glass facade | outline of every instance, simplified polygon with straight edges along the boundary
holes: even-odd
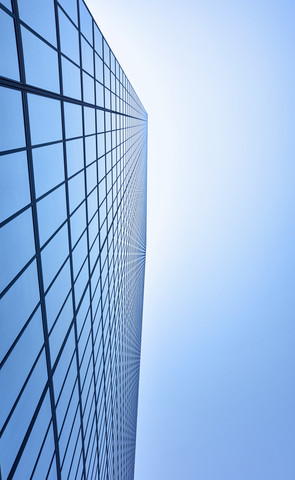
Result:
[[[106,479],[133,479],[134,469],[145,259],[146,212],[147,115],[141,103],[83,1],[79,0],[1,0],[0,5],[0,357],[1,367],[0,388],[1,480]]]

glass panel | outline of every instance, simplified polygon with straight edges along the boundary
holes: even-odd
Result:
[[[102,107],[104,106],[104,89],[102,85],[98,82],[97,81],[95,82],[96,86],[96,105]]]
[[[30,194],[26,152],[21,152],[8,155],[0,156],[0,222],[1,222],[22,208],[30,202]]]
[[[83,202],[83,203],[77,210],[70,218],[71,231],[72,245],[74,246],[79,238],[82,234],[86,227],[86,215],[85,202]]]
[[[61,266],[66,259],[69,253],[68,246],[68,236],[67,225],[65,225],[54,237],[45,248],[41,253],[43,272],[44,285],[44,289],[46,290]]]
[[[11,468],[33,415],[45,384],[47,377],[47,372],[45,356],[44,352],[43,352],[37,363],[31,376],[13,414],[9,421],[1,439],[1,471],[3,478],[7,478],[9,472]]]
[[[0,129],[1,133],[0,138],[0,150],[8,150],[25,146],[25,138],[23,118],[23,113],[21,93],[15,90],[0,86]]]
[[[94,163],[86,169],[87,188],[87,191],[88,193],[92,191],[92,189],[96,186],[97,182],[97,176],[96,163]]]
[[[62,64],[63,86],[63,91],[64,95],[71,97],[76,98],[80,100],[81,98],[81,84],[80,69],[73,64],[73,63],[66,59],[67,58],[62,57]]]
[[[75,348],[73,327],[72,328],[58,363],[55,372],[53,376],[53,384],[55,397],[56,401],[59,395],[62,385],[65,379],[66,373],[71,361],[76,365],[75,360],[75,356],[73,359],[74,348]]]
[[[65,119],[65,124],[66,136],[67,138],[76,137],[82,136],[82,111],[81,106],[66,102],[64,103]]]
[[[76,305],[78,305],[81,299],[82,295],[84,291],[89,278],[88,273],[88,264],[89,263],[85,262],[75,282],[74,287],[76,303]]]
[[[62,6],[72,20],[77,24],[77,1],[75,0],[59,0],[60,5]]]
[[[66,206],[65,187],[61,186],[50,194],[45,197],[37,203],[38,221],[39,229],[40,241],[41,247],[48,239],[57,229],[63,222],[66,218],[67,215],[66,210]]]
[[[81,139],[75,139],[77,140],[68,141],[66,142],[67,158],[67,163],[68,177],[72,176],[74,174],[80,170],[84,167],[83,146],[83,140]]]
[[[40,307],[31,320],[0,372],[0,384],[4,386],[5,384],[5,388],[1,389],[1,421],[5,421],[30,371],[43,345],[44,341],[42,321]]]
[[[58,57],[56,52],[44,42],[38,38],[24,27],[22,27],[21,30],[24,55],[26,82],[28,83],[47,90],[51,90],[55,92],[59,92],[59,82],[58,61]]]
[[[94,76],[93,67],[93,60],[94,62],[93,55],[93,51],[89,44],[81,37],[82,58],[82,65],[83,69],[87,71],[90,75]]]
[[[79,38],[78,31],[75,27],[59,8],[59,23],[60,35],[61,51],[72,60],[79,65],[80,64],[79,43]]]
[[[99,56],[96,53],[95,56],[95,77],[99,82],[103,83],[103,63]]]
[[[35,249],[33,229],[31,209],[29,209],[1,228],[0,233],[0,291],[4,288],[25,265],[35,253]]]
[[[66,302],[50,335],[49,339],[51,356],[51,360],[52,364],[54,364],[68,329],[73,318],[73,311],[72,298],[70,295]]]
[[[56,46],[55,12],[54,11],[54,0],[44,0],[40,1],[32,0],[18,0],[18,6],[20,18],[38,33],[55,46]]]
[[[97,210],[98,209],[97,194],[97,189],[95,189],[89,196],[87,199],[88,208],[88,212],[89,218],[93,218],[92,217]]]
[[[71,287],[70,266],[69,261],[67,261],[53,284],[50,289],[45,298],[47,317],[48,329],[51,330],[53,324]]]
[[[95,160],[96,160],[96,140],[95,136],[90,136],[92,137],[86,137],[85,140],[86,161],[86,165],[87,165]]]
[[[0,67],[0,75],[17,80],[19,80],[19,71],[17,51],[16,45],[14,25],[12,18],[2,10],[0,10],[0,56],[1,60]]]
[[[92,31],[92,18],[86,6],[82,0],[79,1],[80,17],[80,25],[81,31],[90,43],[91,45],[93,44]]]
[[[60,183],[64,181],[64,171],[63,148],[63,144],[55,144],[49,146],[33,149],[33,158],[34,172],[36,196],[39,197]]]
[[[95,24],[94,26],[94,33],[95,49],[100,56],[102,57],[102,35],[99,29]]]
[[[73,261],[73,271],[74,277],[75,279],[86,257],[87,253],[87,240],[86,233],[84,233],[84,234],[73,251],[72,255]]]
[[[61,117],[60,101],[44,97],[38,95],[28,94],[28,100],[30,120],[31,138],[33,145],[62,140]],[[46,117],[46,122],[42,121]]]
[[[83,72],[83,101],[89,103],[94,104],[94,81],[87,73]]]
[[[10,10],[12,10],[11,7],[11,0],[1,0],[1,2],[4,6]]]
[[[104,61],[109,67],[110,65],[110,52],[109,47],[105,40],[103,40],[104,52]]]
[[[88,107],[84,107],[84,119],[85,135],[94,134],[95,132],[95,109],[93,108]]]
[[[82,172],[69,180],[69,195],[70,211],[72,212],[82,201],[85,197],[84,173],[85,172]]]

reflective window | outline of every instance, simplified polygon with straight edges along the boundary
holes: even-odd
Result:
[[[99,82],[103,83],[103,63],[100,57],[96,54],[95,55],[95,77]]]
[[[81,38],[82,59],[82,65],[83,69],[87,71],[90,75],[94,76],[93,67],[93,61],[94,63],[93,55],[93,51],[89,44],[83,39],[85,38]]]
[[[48,244],[41,253],[43,274],[44,284],[44,289],[46,290],[61,266],[68,256],[69,253],[68,248],[68,236],[67,225],[65,225],[54,237]]]
[[[72,328],[62,352],[61,357],[57,365],[57,367],[53,376],[53,383],[55,398],[57,400],[59,396],[61,389],[65,379],[66,373],[70,364],[73,359],[74,350],[75,346],[74,337],[74,332]]]
[[[65,102],[64,105],[65,117],[65,121],[66,137],[69,138],[82,136],[82,109],[80,105],[73,104],[71,103]]]
[[[60,33],[61,51],[67,56],[75,62],[75,63],[80,64],[79,43],[79,38],[78,31],[76,28],[61,10],[59,8],[59,25]]]
[[[87,253],[87,237],[85,232],[84,235],[83,235],[74,249],[72,254],[73,260],[73,268],[74,278],[76,278],[81,267],[86,257]]]
[[[63,148],[61,143],[33,149],[33,157],[34,173],[36,196],[39,197],[60,183],[64,181],[64,171]]]
[[[0,336],[1,340],[0,359],[4,357],[36,306],[39,301],[39,292],[37,272],[36,262],[34,260],[30,265],[16,282],[12,286],[1,300],[0,305]]]
[[[95,163],[91,165],[86,169],[87,189],[87,192],[90,193],[96,185],[97,183],[97,172],[96,163]]]
[[[8,155],[0,156],[0,222],[1,222],[25,206],[30,203],[30,196],[29,181],[27,165],[27,156],[25,151]]]
[[[85,137],[85,141],[86,159],[86,165],[87,165],[95,160],[96,160],[96,140],[95,136]],[[94,114],[95,116],[95,111]]]
[[[54,364],[62,344],[71,322],[73,318],[73,311],[72,298],[73,297],[69,296],[65,304],[51,333],[49,338],[51,358],[52,364]]]
[[[80,24],[81,30],[83,34],[91,44],[93,43],[92,32],[92,18],[86,6],[82,0],[79,0],[80,20]]]
[[[94,82],[93,78],[88,75],[87,73],[83,72],[83,98],[84,102],[90,103],[94,104]]]
[[[109,47],[105,40],[103,42],[104,51],[103,54],[104,63],[105,62],[107,66],[110,66],[110,52]]]
[[[38,222],[40,239],[40,244],[43,245],[49,238],[66,219],[66,208],[65,187],[61,186],[50,194],[45,197],[37,203],[38,218]]]
[[[85,197],[84,173],[85,172],[81,172],[81,173],[77,175],[69,180],[69,196],[70,210],[71,212],[82,202]]]
[[[37,95],[29,94],[28,99],[30,121],[31,139],[33,145],[62,140],[61,119],[60,101],[53,99]],[[44,120],[46,117],[46,123]]]
[[[96,88],[96,105],[102,107],[104,106],[104,89],[102,85],[98,82],[96,80],[95,84]]]
[[[4,6],[10,10],[11,10],[11,0],[1,0],[1,2]]]
[[[88,107],[84,107],[84,119],[85,135],[94,134],[95,132],[95,109],[93,108]]]
[[[20,18],[39,34],[51,43],[56,46],[55,14],[54,9],[54,0],[44,0],[36,2],[36,0],[18,0],[18,6]]]
[[[95,189],[88,197],[87,199],[88,211],[89,218],[92,218],[93,214],[94,215],[98,208],[97,197],[97,189]]]
[[[59,92],[59,83],[58,60],[57,52],[24,27],[21,28],[22,35],[22,40],[24,55],[26,79],[27,83],[31,84],[43,89]]]
[[[48,329],[51,330],[54,322],[69,292],[71,287],[70,264],[68,260],[62,269],[52,285],[45,298],[47,317]],[[57,265],[56,271],[59,267]]]
[[[83,141],[82,139],[77,139],[75,140],[67,141],[66,143],[67,159],[67,163],[68,177],[72,176],[73,175],[84,167]]]
[[[0,10],[0,56],[1,60],[0,69],[0,75],[11,78],[15,80],[19,80],[19,69],[14,26],[13,19],[2,10]]]
[[[0,86],[0,129],[1,133],[0,138],[0,149],[4,151],[25,146],[25,138],[23,118],[23,113],[21,93],[15,90]]]
[[[95,49],[98,54],[102,57],[102,37],[101,33],[99,29],[95,24],[94,27],[94,35]]]
[[[86,227],[86,215],[85,202],[83,202],[83,203],[70,218],[71,231],[72,245],[75,245],[78,239],[79,239]]]
[[[63,91],[64,95],[74,98],[81,99],[81,84],[80,69],[73,64],[73,63],[66,59],[67,58],[62,57],[62,69],[63,87]]]
[[[0,229],[0,243],[1,247],[0,252],[0,292],[11,281],[32,257],[35,253],[35,249],[31,209],[29,209],[20,215]]]
[[[59,0],[59,2],[60,4],[67,13],[72,20],[77,26],[77,1],[75,0]]]

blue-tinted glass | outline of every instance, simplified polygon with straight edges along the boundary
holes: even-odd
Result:
[[[95,189],[88,197],[87,199],[88,211],[89,218],[91,218],[97,210],[98,209],[97,194],[97,189]]]
[[[104,178],[105,174],[105,158],[104,156],[98,160],[98,173],[99,181]]]
[[[45,355],[46,354],[42,353],[23,393],[11,418],[7,426],[1,439],[1,471],[3,478],[7,478],[15,458],[35,410],[45,384],[47,373]]]
[[[65,96],[73,97],[74,98],[81,99],[81,84],[80,69],[64,57],[62,59],[62,65],[63,87],[63,92]]]
[[[110,72],[109,68],[105,66],[104,69],[104,85],[108,88],[110,88]]]
[[[87,189],[87,193],[90,193],[96,185],[97,183],[97,174],[96,163],[95,163],[91,165],[86,169]]]
[[[33,158],[34,172],[36,196],[39,197],[60,183],[64,181],[64,171],[63,148],[62,144],[55,144],[47,146],[33,149]]]
[[[65,379],[66,372],[72,360],[75,346],[74,339],[74,333],[72,328],[65,345],[53,377],[53,382],[55,398],[57,400],[58,396],[59,396],[62,385]]]
[[[21,28],[22,35],[22,39],[24,55],[26,79],[27,84],[31,84],[43,89],[59,92],[59,83],[58,60],[57,52],[50,47],[27,29],[23,27]]]
[[[84,261],[83,267],[80,272],[76,280],[75,281],[74,288],[76,303],[78,305],[81,299],[82,295],[84,291],[89,278],[88,273],[88,263]]]
[[[5,155],[0,157],[0,223],[2,221],[22,208],[30,202],[30,194],[26,152],[13,153],[15,154]]]
[[[80,18],[80,25],[81,31],[83,34],[91,44],[93,43],[92,32],[92,18],[90,14],[83,1],[79,0]]]
[[[64,396],[69,393],[69,387],[66,382],[67,388],[64,389],[59,403],[56,411],[57,415],[58,430],[61,435],[59,444],[60,446],[60,454],[63,459],[65,452],[67,443],[73,423],[77,411],[78,401],[78,390],[77,383],[74,389],[69,408],[67,412],[66,411],[69,401],[68,396]],[[74,377],[71,371],[69,373],[69,378],[74,384],[75,380],[75,375]],[[61,432],[61,427],[65,416],[66,412],[66,418]]]
[[[82,136],[82,111],[81,106],[75,104],[64,102],[65,119],[65,123],[66,135],[67,138],[76,137]]]
[[[78,239],[79,239],[86,227],[86,215],[85,202],[83,202],[83,203],[70,218],[71,231],[72,245],[75,245]]]
[[[83,140],[81,139],[77,139],[75,140],[67,141],[66,143],[67,159],[67,163],[68,177],[72,176],[74,174],[80,170],[84,167],[83,146]]]
[[[62,478],[71,478],[71,477],[72,455],[75,450],[75,446],[77,441],[78,434],[80,438],[80,422],[79,417],[80,416],[76,415],[75,421],[71,431],[69,433],[69,445],[67,450],[65,454],[65,457],[63,461],[62,472]],[[80,446],[80,442],[79,440],[78,447],[79,448]]]
[[[45,298],[47,316],[48,328],[50,330],[64,302],[71,287],[70,267],[69,260],[68,260],[60,272],[47,294]]]
[[[68,329],[73,318],[73,307],[71,295],[67,300],[50,335],[49,339],[52,365],[54,364]]]
[[[23,147],[25,146],[25,138],[23,118],[23,111],[21,93],[18,91],[0,86],[0,129],[1,133],[0,138],[0,150],[8,150]]]
[[[60,4],[67,13],[72,20],[77,24],[77,1],[75,0],[59,0],[59,2]]]
[[[86,161],[86,165],[87,165],[95,160],[96,160],[96,140],[95,136],[85,137],[85,141]]]
[[[79,38],[78,31],[75,27],[59,8],[59,23],[60,33],[61,51],[67,56],[72,59],[75,63],[80,64],[79,43]]]
[[[18,0],[18,6],[19,10],[20,18],[39,34],[51,43],[56,46],[55,12],[54,11],[54,0],[44,0],[40,1],[32,0]]]
[[[0,229],[0,292],[10,282],[32,257],[35,253],[35,249],[33,229],[31,210],[30,208]]]
[[[83,101],[89,103],[94,104],[94,82],[93,78],[88,75],[87,73],[83,72]]]
[[[99,183],[99,203],[100,205],[105,198],[106,196],[106,182],[104,180]]]
[[[85,196],[84,175],[83,171],[82,172],[69,180],[69,196],[70,210],[71,212],[81,203]]]
[[[61,116],[60,101],[53,99],[37,95],[29,94],[28,99],[30,122],[31,136],[32,144],[35,145],[54,141],[61,140],[62,136],[61,121]],[[46,117],[46,123],[44,120]]]
[[[10,10],[11,10],[11,0],[1,0],[1,2],[4,6]]]
[[[102,36],[100,31],[96,25],[94,25],[94,35],[95,49],[100,56],[102,57]]]
[[[30,478],[36,462],[38,460],[37,468],[35,472],[34,479],[46,478],[46,476],[54,450],[54,445],[52,428],[50,428],[39,459],[38,457],[51,417],[51,411],[49,394],[47,394],[43,402],[23,453],[16,471],[12,479],[19,480],[28,479]],[[35,476],[39,473],[39,477]]]
[[[0,10],[0,56],[1,60],[0,67],[0,75],[2,76],[11,78],[15,80],[19,80],[19,71],[17,51],[16,45],[14,25],[12,18],[2,10]]]
[[[97,135],[97,140],[98,158],[103,157],[101,156],[105,154],[105,141],[104,134],[99,134],[101,135]],[[102,178],[101,176],[100,179]]]
[[[104,111],[102,110],[98,110],[96,111],[97,119],[97,132],[103,132],[104,130]]]
[[[50,194],[45,197],[37,203],[38,220],[40,240],[40,244],[43,245],[48,239],[64,221],[66,218],[66,208],[65,187],[61,186]]]
[[[99,56],[96,53],[95,56],[95,77],[99,82],[103,83],[103,63]]]
[[[1,410],[1,421],[5,421],[10,411],[11,407],[14,403],[43,345],[44,341],[41,313],[39,308],[31,320],[3,367],[0,371],[0,384],[6,386],[5,389],[1,390],[0,402]],[[21,360],[21,369],[20,366],[20,358]],[[26,351],[26,355],[22,354]]]
[[[93,108],[88,107],[84,107],[84,119],[85,135],[95,134],[95,109]]]
[[[72,254],[73,258],[73,269],[74,277],[75,279],[86,257],[87,253],[87,241],[86,232],[79,241],[77,245],[74,249]]]
[[[111,109],[110,100],[110,92],[109,90],[105,88],[104,90],[105,100],[105,108],[107,109]]]
[[[104,88],[100,83],[96,81],[95,83],[96,89],[96,105],[102,107],[104,106]]]
[[[22,275],[13,285],[0,302],[0,336],[1,340],[0,353],[0,359],[1,361],[17,336],[35,307],[39,299],[38,281],[36,264],[35,260],[25,271]]]
[[[88,228],[89,234],[89,241],[90,247],[98,233],[98,215],[96,214],[93,218],[89,224]]]
[[[93,51],[89,44],[83,39],[85,38],[81,38],[82,58],[82,65],[83,69],[93,76],[94,75],[93,68]]]
[[[104,56],[103,58],[105,63],[109,66],[110,66],[110,50],[108,45],[104,39],[103,41],[104,52]]]
[[[45,290],[46,290],[61,266],[66,259],[69,253],[68,248],[68,238],[67,225],[65,225],[54,237],[48,244],[41,253],[43,272],[44,286]]]

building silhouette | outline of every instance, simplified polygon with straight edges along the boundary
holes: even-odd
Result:
[[[79,0],[1,0],[0,7],[0,356],[1,367],[0,388],[1,479],[41,480],[66,479],[133,479],[134,469],[145,261],[146,218],[147,115],[141,103],[83,1]]]

